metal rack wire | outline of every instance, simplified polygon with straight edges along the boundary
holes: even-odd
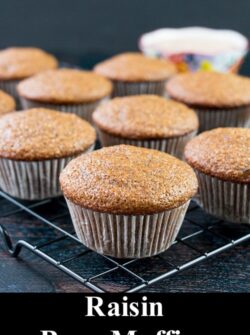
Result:
[[[78,239],[73,231],[68,210],[63,198],[32,202],[25,202],[19,201],[0,191],[0,208],[8,208],[0,213],[0,224],[7,218],[19,218],[19,220],[25,220],[22,215],[28,215],[30,227],[34,221],[37,230],[38,224],[50,231],[49,236],[43,237],[38,236],[35,240],[29,241],[25,239],[18,240],[14,243],[8,231],[4,225],[0,225],[0,232],[7,250],[13,257],[17,257],[23,249],[28,250],[87,287],[92,291],[101,293],[109,291],[116,292],[136,292],[171,276],[177,275],[178,273],[226,250],[234,247],[250,239],[250,226],[231,224],[214,218],[204,213],[196,203],[192,202],[188,211],[182,228],[173,246],[162,254],[146,259],[119,260],[98,254],[86,248]],[[129,284],[124,285],[124,276]],[[91,266],[96,262],[98,267]]]

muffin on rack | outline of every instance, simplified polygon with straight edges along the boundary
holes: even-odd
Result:
[[[59,182],[59,175],[62,170],[70,160],[78,155],[93,150],[96,137],[94,128],[89,124],[75,115],[46,109],[31,109],[26,111],[9,113],[0,118],[0,188],[7,193],[15,197],[28,200],[36,200],[59,196],[61,193]]]
[[[185,156],[186,160],[196,172],[199,183],[199,196],[198,200],[203,208],[209,213],[217,217],[230,221],[238,223],[250,223],[250,129],[240,128],[218,128],[203,133],[190,141],[185,148]]]
[[[94,71],[104,76],[112,81],[114,86],[113,96],[122,96],[142,94],[152,94],[163,95],[165,90],[164,88],[167,80],[176,73],[175,66],[170,61],[147,57],[138,52],[129,52],[117,55],[98,64],[94,67]]]
[[[167,93],[170,97],[195,109],[199,118],[201,132],[207,130],[219,127],[250,127],[250,78],[245,77],[233,74],[226,74],[215,72],[210,72],[200,71],[202,72],[180,74],[170,80],[167,84]]]
[[[18,100],[18,96],[16,90],[16,86],[19,82],[19,81],[29,77],[42,71],[56,68],[58,65],[56,58],[52,55],[40,49],[32,47],[13,47],[1,50],[0,51],[0,88],[8,93]]]
[[[23,109],[38,107],[42,107],[49,108],[76,114],[87,121],[92,122],[92,114],[96,107],[103,101],[108,99],[112,91],[112,85],[110,81],[105,78],[90,71],[79,70],[63,68],[44,72],[23,81],[18,86],[18,91],[21,101]]]
[[[197,192],[197,179],[192,169],[184,162],[168,154],[155,150],[126,145],[110,146],[79,157],[71,161],[60,175],[60,181],[63,193],[66,199],[77,235],[86,246],[102,254],[120,258],[139,258],[151,256],[165,251],[174,241],[181,226],[191,198]]]
[[[163,98],[156,95],[139,95],[134,96],[115,98],[97,108],[93,115],[93,120],[97,127],[100,139],[103,146],[109,146],[119,144],[127,144],[154,149],[166,152],[175,156],[182,158],[184,147],[189,140],[194,137],[198,129],[198,119],[194,111],[180,103]]]
[[[0,90],[0,117],[6,114],[7,113],[13,112],[15,110],[16,106],[15,100],[11,96],[4,92]]]

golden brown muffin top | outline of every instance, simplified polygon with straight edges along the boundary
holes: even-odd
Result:
[[[14,111],[16,107],[16,105],[15,101],[11,96],[4,92],[0,90],[0,116],[5,115],[3,114],[8,113]]]
[[[8,80],[23,79],[42,71],[56,68],[58,65],[56,58],[52,55],[47,53],[41,49],[30,47],[12,47],[0,51],[0,79],[4,80]]]
[[[64,68],[64,69],[51,70],[36,75],[21,82],[18,86],[18,91],[21,96],[28,99],[41,102],[53,103],[78,104],[88,102],[92,102],[107,96],[112,92],[112,83],[105,78],[90,71],[77,70]]]
[[[179,74],[170,80],[167,84],[167,93],[173,98],[179,101],[193,106],[206,107],[229,108],[244,106],[250,104],[250,79],[245,77],[233,74],[227,74],[215,72],[208,72],[202,71],[200,72]]]
[[[196,113],[182,104],[154,95],[139,95],[137,96],[132,96],[119,98],[115,98],[109,102],[99,106],[93,115],[93,119],[97,126],[106,132],[116,136],[135,139],[164,138],[168,138],[177,136],[181,136],[198,129],[198,119]]]
[[[166,60],[162,60],[154,58],[147,57],[140,53],[136,52],[129,52],[121,54],[112,57],[98,64],[94,67],[94,71],[112,80],[116,80],[132,82],[149,81],[160,81],[168,79],[171,76],[176,73],[175,66],[170,62]]]
[[[80,154],[90,147],[95,141],[96,136],[94,128],[87,122],[75,115],[42,108],[36,108],[25,111],[9,113],[0,118],[0,157],[16,160],[22,160],[26,161],[35,160],[41,160],[66,157]]]
[[[194,168],[206,174],[228,181],[244,183],[250,183],[250,129],[244,128],[217,128],[203,133],[193,139],[186,145],[185,152],[185,157],[188,163]]]
[[[119,146],[107,147],[81,156],[71,161],[61,174],[60,179],[62,189],[65,196],[75,204],[97,211],[118,214],[146,214],[159,212],[178,207],[190,199],[197,192],[197,179],[192,169],[185,163],[165,153],[155,150],[125,145],[117,145]]]

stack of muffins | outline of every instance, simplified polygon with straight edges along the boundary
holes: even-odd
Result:
[[[199,187],[199,202],[206,211],[218,217],[238,223],[250,223],[250,128],[250,83],[250,79],[235,75],[204,72],[177,74],[174,65],[170,62],[147,57],[139,53],[123,53],[96,65],[92,71],[59,68],[55,57],[36,48],[11,48],[0,52],[0,86],[6,93],[0,90],[0,189],[15,197],[28,200],[35,200],[64,195],[70,212],[77,236],[88,247],[100,253],[120,258],[140,258],[155,255],[164,251],[172,245],[182,224],[191,198],[195,196]],[[96,131],[104,148],[94,151]],[[21,104],[23,111],[14,112],[16,103]]]

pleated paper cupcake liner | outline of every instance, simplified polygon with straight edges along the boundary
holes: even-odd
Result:
[[[159,213],[148,215],[119,215],[102,213],[81,207],[66,199],[77,236],[87,247],[101,254],[119,258],[142,258],[152,256],[161,253],[170,247],[173,243],[179,231],[189,204],[189,201],[177,208]]]
[[[21,104],[19,96],[17,92],[16,87],[20,81],[21,80],[0,80],[0,90],[2,90],[4,91],[13,97],[16,101],[16,108],[17,110],[21,108]]]
[[[229,109],[195,109],[196,112],[199,119],[199,125],[200,123],[199,131],[201,132],[212,129],[220,127],[241,127],[250,128],[250,106],[246,106],[244,107],[235,108]]]
[[[135,145],[133,146],[143,147],[151,149],[154,149],[168,153],[178,158],[182,159],[185,145],[190,140],[198,133],[194,131],[182,136],[165,139],[158,139],[140,140],[128,139],[114,136],[107,133],[99,129],[98,130],[99,138],[101,142],[102,146],[111,146],[120,144]]]
[[[69,156],[71,157],[39,161],[20,161],[0,158],[0,188],[5,192],[14,197],[26,200],[40,200],[48,198],[55,197],[62,195],[61,188],[60,190],[59,175],[64,168],[75,156]],[[92,151],[95,146],[91,146],[86,152]]]
[[[215,177],[210,176],[195,170],[198,179],[199,185],[199,192],[196,201],[203,207],[205,211],[217,217],[227,221],[238,223],[246,223],[250,224],[250,184],[237,183],[226,181],[221,180]]]
[[[64,112],[71,113],[78,115],[78,116],[92,124],[92,114],[97,107],[102,103],[108,100],[109,98],[110,97],[106,97],[102,99],[100,99],[94,102],[82,104],[53,104],[38,102],[26,99],[22,97],[20,97],[21,104],[23,109],[38,108],[45,108],[52,109]]]
[[[113,81],[113,88],[114,86],[112,97],[123,96],[135,95],[150,94],[154,94],[162,96],[164,95],[165,91],[166,80],[162,81],[150,82],[129,82],[117,81]]]

